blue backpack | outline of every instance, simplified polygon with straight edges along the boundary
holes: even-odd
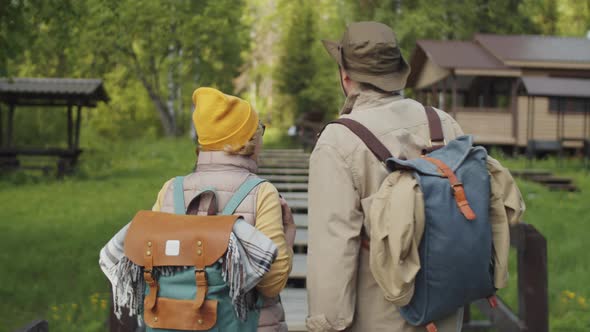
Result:
[[[486,165],[487,153],[483,147],[473,147],[472,136],[461,136],[447,143],[444,138],[440,118],[434,109],[427,107],[426,112],[430,129],[431,142],[441,142],[441,145],[424,150],[421,158],[406,160],[392,157],[386,147],[366,128],[354,120],[343,118],[333,121],[347,127],[359,137],[375,155],[392,171],[402,170],[411,171],[417,181],[424,196],[425,216],[425,225],[424,232],[419,248],[421,268],[416,277],[413,297],[407,305],[400,308],[400,312],[406,321],[415,326],[427,325],[428,330],[435,330],[433,322],[449,316],[465,305],[482,298],[490,298],[493,306],[495,290],[493,280],[493,255],[492,232],[489,220],[490,178]]]
[[[147,243],[147,247],[139,249],[141,256],[131,260],[140,261],[153,256],[153,266],[168,267],[157,263],[156,259],[163,256],[164,246],[168,257],[168,250],[178,253],[188,248],[196,254],[191,260],[196,260],[194,266],[185,263],[165,273],[161,272],[153,275],[151,267],[143,265],[146,284],[144,299],[143,315],[147,332],[201,331],[256,331],[258,326],[259,310],[262,304],[260,296],[255,309],[249,310],[245,321],[240,320],[235,313],[229,293],[229,288],[223,279],[218,256],[223,255],[227,249],[227,238],[233,225],[239,217],[227,218],[235,213],[236,209],[252,190],[266,180],[258,178],[251,178],[245,181],[224,208],[220,216],[214,216],[217,212],[217,202],[215,188],[211,187],[204,188],[192,199],[185,211],[183,177],[175,177],[173,184],[174,211],[176,215],[194,214],[198,208],[201,196],[208,194],[213,195],[207,216],[171,219],[170,214],[148,211],[140,211],[134,219],[127,234],[125,252],[138,252],[138,249],[128,248],[128,243]],[[157,232],[157,220],[160,225],[168,223],[177,223],[169,231],[172,235],[184,240],[169,249],[169,241],[149,240],[147,233]],[[209,234],[195,234],[194,223],[205,224],[216,224],[217,228],[209,227]],[[182,226],[192,222],[193,229]],[[218,228],[222,224],[226,224],[223,231]],[[212,255],[213,250],[217,253],[211,257],[204,254]],[[206,262],[197,263],[203,258]],[[219,243],[209,245],[211,241]],[[149,296],[155,291],[156,296]]]

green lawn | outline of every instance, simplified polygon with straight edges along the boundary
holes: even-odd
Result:
[[[61,181],[34,172],[0,175],[0,331],[11,331],[36,318],[49,319],[51,331],[105,331],[108,285],[97,264],[99,250],[116,230],[129,221],[137,210],[151,208],[161,184],[173,176],[190,172],[195,159],[194,146],[188,139],[144,140],[124,143],[96,145],[85,152],[80,168],[76,175]],[[583,192],[579,193],[550,192],[540,186],[529,183],[520,183],[528,205],[526,221],[534,225],[548,238],[550,305],[552,331],[590,331],[590,310],[585,300],[590,297],[590,208],[590,179],[586,173],[575,170],[573,161],[560,175],[573,176]],[[513,277],[513,287],[501,293],[513,306],[516,302],[515,281]],[[512,168],[522,168],[524,164],[522,160],[506,161]],[[535,165],[544,168],[554,168],[554,162],[543,162]]]

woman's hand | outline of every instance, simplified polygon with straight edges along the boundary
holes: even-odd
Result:
[[[280,197],[280,202],[282,211],[282,215],[284,231],[287,244],[291,249],[293,248],[296,232],[296,227],[291,210],[288,204],[284,198]]]

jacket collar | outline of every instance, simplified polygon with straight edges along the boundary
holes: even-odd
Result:
[[[364,109],[378,107],[392,102],[397,100],[404,99],[401,95],[395,92],[393,93],[385,93],[377,91],[370,89],[358,89],[349,94],[340,112],[340,115],[349,114],[354,110]]]
[[[258,168],[256,161],[249,157],[237,155],[230,155],[225,152],[221,151],[201,151],[198,156],[197,165],[197,170],[208,170],[213,169],[221,165],[228,166],[235,168],[239,168],[247,170],[252,173],[256,173]]]

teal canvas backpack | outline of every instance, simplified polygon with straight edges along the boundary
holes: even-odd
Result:
[[[253,189],[266,180],[258,178],[250,178],[243,183],[222,211],[221,215],[215,215],[217,211],[217,199],[215,188],[211,187],[204,188],[193,198],[185,211],[183,184],[183,177],[176,177],[173,184],[174,210],[175,214],[149,211],[140,211],[131,223],[125,242],[125,255],[134,263],[143,267],[143,274],[146,284],[143,301],[143,315],[146,331],[161,332],[188,331],[256,331],[258,324],[260,305],[260,297],[254,308],[248,308],[246,319],[239,319],[233,307],[228,284],[224,282],[220,260],[228,249],[229,238],[234,224],[241,217],[233,214],[240,204]],[[196,216],[200,201],[203,195],[213,195],[207,216]]]

